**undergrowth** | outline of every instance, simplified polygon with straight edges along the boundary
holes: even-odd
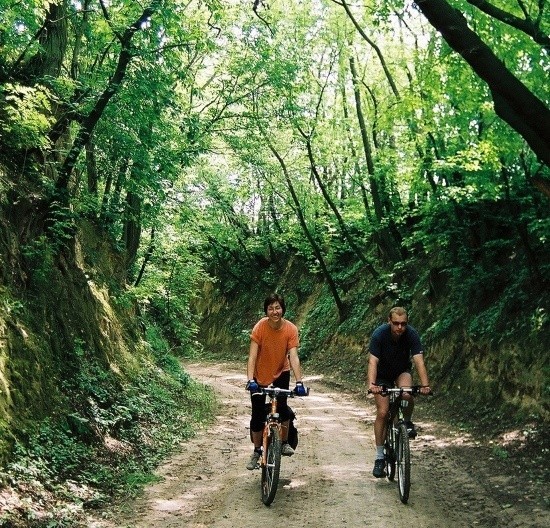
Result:
[[[0,472],[0,526],[7,528],[85,526],[85,509],[101,507],[116,497],[133,495],[154,479],[153,471],[164,457],[191,436],[200,423],[207,422],[213,414],[214,399],[210,390],[192,380],[169,351],[155,330],[151,328],[148,336],[151,347],[150,363],[134,376],[123,379],[111,371],[106,371],[84,355],[80,355],[81,364],[77,374],[63,384],[67,412],[30,425],[19,434],[10,463]]]

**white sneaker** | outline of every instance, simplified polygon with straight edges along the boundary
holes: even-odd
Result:
[[[261,455],[258,451],[254,451],[247,466],[246,466],[248,470],[253,470],[257,468],[258,467],[259,459]]]
[[[295,452],[293,448],[288,443],[284,443],[282,446],[281,450],[281,454],[284,456],[292,456]]]

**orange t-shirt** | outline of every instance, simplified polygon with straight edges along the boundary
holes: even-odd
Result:
[[[298,347],[299,342],[297,326],[285,319],[280,329],[274,329],[269,325],[267,317],[263,317],[254,327],[251,334],[251,339],[258,344],[258,354],[255,369],[254,376],[259,385],[266,386],[270,384],[284,372],[290,370],[290,365],[288,351],[293,348]]]

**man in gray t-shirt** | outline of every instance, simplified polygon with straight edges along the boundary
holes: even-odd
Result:
[[[385,477],[384,448],[385,427],[389,406],[389,401],[387,397],[381,395],[382,385],[388,386],[407,387],[412,386],[412,377],[411,370],[413,361],[422,386],[421,393],[428,395],[431,391],[423,356],[423,349],[418,332],[408,324],[408,318],[407,311],[401,307],[395,307],[390,310],[388,323],[381,325],[373,332],[369,346],[368,389],[374,394],[377,411],[374,427],[376,450],[376,456],[373,475],[378,478]],[[411,419],[414,406],[414,398],[409,394],[403,394],[403,398],[408,400],[408,405],[404,410],[404,416],[411,437],[417,436]]]

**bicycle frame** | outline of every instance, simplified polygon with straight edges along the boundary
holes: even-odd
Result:
[[[292,391],[288,391],[284,389],[269,388],[261,390],[263,393],[268,395],[270,399],[269,404],[270,409],[266,418],[266,422],[263,431],[263,443],[262,441],[263,448],[261,464],[264,467],[267,463],[267,445],[270,433],[274,428],[277,429],[280,437],[282,432],[282,427],[277,409],[278,398],[279,394],[285,394],[289,395],[288,393],[292,394]],[[272,393],[270,389],[274,389]]]

